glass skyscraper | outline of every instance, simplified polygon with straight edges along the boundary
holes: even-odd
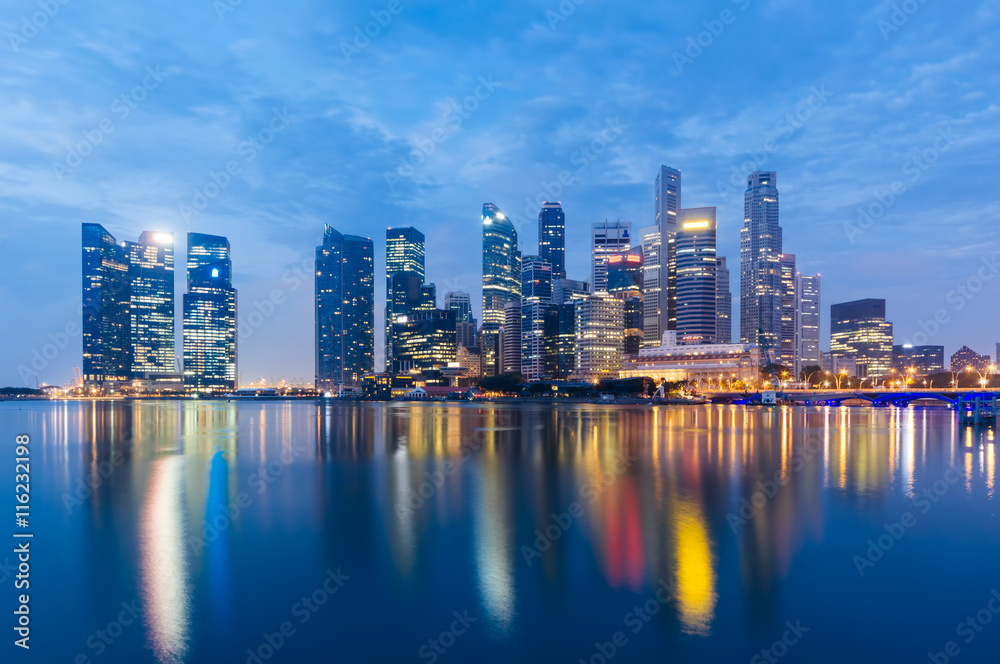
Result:
[[[524,257],[522,271],[521,328],[521,373],[527,381],[537,381],[545,377],[545,314],[552,301],[553,267],[547,262],[538,257]]]
[[[482,259],[483,263],[482,310],[482,329],[480,344],[484,376],[496,375],[499,371],[499,333],[505,322],[505,307],[508,303],[521,301],[521,253],[519,249],[517,232],[507,216],[496,206],[491,203],[484,203],[482,216],[483,232]]]
[[[419,286],[423,285],[425,278],[425,236],[412,226],[404,228],[389,228],[386,232],[386,301],[384,342],[387,371],[391,371],[393,346],[392,326],[398,317],[410,314],[412,309],[407,305],[408,299],[406,295],[395,292],[394,284],[405,284],[409,287],[411,278],[416,278]],[[394,280],[394,276],[406,274],[405,280],[401,277]]]
[[[552,266],[552,273],[553,279],[566,278],[565,259],[565,215],[559,202],[544,202],[538,218],[539,258]]]
[[[798,344],[799,374],[805,366],[822,366],[822,354],[820,340],[820,324],[821,310],[820,291],[821,279],[819,274],[812,276],[804,276],[797,273],[796,280],[797,315],[798,321]]]
[[[174,242],[172,233],[145,231],[139,237],[138,242],[125,242],[129,257],[131,318],[132,376],[136,378],[145,378],[154,373],[167,373],[175,371],[175,335]]]
[[[676,252],[677,278],[677,339],[684,344],[710,344],[715,342],[717,337],[717,264],[716,241],[717,232],[716,207],[681,209],[677,216]]]
[[[129,274],[129,256],[124,245],[118,244],[113,236],[99,224],[83,223],[82,228],[82,338],[83,360],[82,372],[85,388],[112,389],[131,379],[132,352],[131,319],[131,292]]]
[[[643,325],[644,321],[643,308],[643,250],[638,247],[609,257],[608,266],[608,292],[613,297],[623,301],[623,317],[622,326],[624,337],[624,354],[629,355],[638,354],[643,340]]]
[[[857,365],[857,375],[862,378],[883,376],[889,373],[892,364],[893,338],[893,324],[885,320],[887,302],[883,299],[864,299],[846,303],[831,305],[831,353],[833,358],[855,358]]]
[[[197,233],[188,233],[187,292],[183,297],[183,329],[184,385],[189,392],[206,393],[231,391],[237,388],[237,292],[232,285],[232,266],[229,241],[224,237]]]
[[[717,309],[717,319],[716,344],[727,344],[732,343],[732,295],[730,285],[730,272],[727,265],[727,257],[717,257],[717,289],[716,293]]]
[[[800,327],[798,317],[798,308],[796,258],[794,254],[782,254],[780,258],[781,274],[781,292],[782,296],[781,313],[780,344],[778,348],[778,363],[783,366],[793,376],[798,376],[800,371],[799,354],[799,337]]]
[[[341,234],[327,224],[325,228],[323,244],[316,247],[315,292],[316,388],[323,391],[336,391],[340,385],[359,387],[365,374],[374,372],[375,333],[374,294],[374,245],[370,238]]]
[[[605,221],[592,224],[592,265],[591,280],[592,292],[596,294],[607,293],[608,287],[608,258],[612,255],[620,253],[631,248],[631,223],[618,221],[612,222]]]
[[[677,302],[677,275],[675,242],[677,230],[677,215],[681,207],[681,170],[661,165],[654,184],[654,224],[652,229],[643,229],[644,257],[645,324],[648,331],[644,336],[646,346],[660,346],[663,331],[676,330]],[[659,249],[646,251],[646,243]]]
[[[782,274],[780,260],[782,252],[782,230],[779,224],[779,199],[776,184],[776,173],[758,171],[749,175],[744,204],[744,224],[741,230],[740,301],[740,337],[742,343],[757,343],[760,334],[770,347],[780,353],[782,312]]]

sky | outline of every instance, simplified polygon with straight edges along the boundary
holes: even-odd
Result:
[[[885,298],[898,342],[942,344],[948,356],[964,344],[992,356],[1000,339],[998,239],[1000,155],[1000,2],[751,0],[680,2],[405,0],[265,3],[255,0],[89,3],[67,0],[7,0],[0,23],[0,307],[0,385],[63,384],[80,364],[81,222],[101,223],[119,240],[135,240],[143,230],[174,232],[181,267],[187,231],[224,235],[230,238],[241,320],[262,310],[239,342],[240,380],[312,380],[314,372],[312,259],[325,225],[375,240],[377,322],[384,307],[385,228],[412,225],[426,234],[427,280],[437,284],[439,301],[451,290],[470,291],[476,318],[481,316],[481,204],[492,201],[515,220],[525,255],[536,253],[539,202],[559,199],[566,213],[568,276],[588,280],[590,224],[604,219],[630,221],[635,230],[652,223],[654,178],[661,163],[683,170],[682,206],[717,206],[720,254],[729,257],[735,305],[738,301],[739,234],[746,177],[753,170],[776,170],[785,252],[797,254],[799,272],[822,275],[823,347],[829,348],[829,304],[868,297]],[[177,271],[177,312],[185,275]],[[377,367],[382,363],[382,334],[377,332]]]

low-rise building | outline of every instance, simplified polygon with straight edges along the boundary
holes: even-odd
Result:
[[[661,346],[640,349],[638,355],[626,358],[620,377],[625,378],[648,377],[658,381],[686,381],[730,383],[738,380],[747,383],[760,380],[761,359],[759,347],[754,344],[718,344],[678,345],[675,331],[664,332]]]

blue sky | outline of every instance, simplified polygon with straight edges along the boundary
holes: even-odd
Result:
[[[823,274],[824,348],[830,303],[883,296],[898,339],[943,344],[949,355],[964,343],[992,356],[1000,338],[997,181],[1000,140],[1000,2],[747,0],[682,3],[397,1],[264,3],[254,0],[93,4],[69,0],[4,2],[0,108],[0,309],[10,316],[0,331],[0,385],[35,385],[18,370],[80,318],[80,222],[100,222],[120,239],[134,240],[145,229],[175,232],[183,265],[183,234],[193,231],[229,236],[243,319],[277,288],[285,301],[241,342],[239,368],[244,380],[313,377],[313,311],[309,264],[326,222],[343,232],[373,237],[376,246],[377,312],[383,310],[384,228],[412,224],[427,236],[427,274],[439,291],[469,290],[479,317],[481,204],[490,200],[519,221],[525,254],[537,249],[535,200],[560,199],[566,212],[569,276],[588,279],[589,224],[608,218],[650,224],[654,173],[661,162],[683,170],[683,206],[718,206],[720,253],[729,257],[736,295],[743,181],[751,169],[777,170],[785,251],[797,255],[801,272]],[[62,383],[81,362],[78,333],[37,366],[41,382]]]

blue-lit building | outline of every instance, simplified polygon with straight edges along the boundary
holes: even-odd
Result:
[[[539,258],[552,266],[552,273],[553,279],[561,279],[566,278],[565,260],[565,214],[559,202],[545,202],[539,214],[538,225],[539,249]]]
[[[364,376],[374,372],[375,321],[374,316],[374,245],[370,238],[341,234],[327,224],[325,230],[323,244],[316,248],[315,306],[316,386],[319,390],[336,391],[340,385],[358,387],[362,386]]]
[[[499,208],[491,203],[484,203],[482,216],[483,234],[482,259],[483,263],[482,308],[482,327],[480,338],[483,376],[489,376],[501,373],[499,339],[500,332],[505,323],[505,308],[508,303],[521,301],[521,253],[518,247],[518,236],[513,224]]]
[[[132,378],[148,378],[153,374],[169,373],[175,371],[175,333],[174,242],[172,233],[146,231],[140,234],[138,242],[125,242],[129,258],[131,321]]]
[[[197,233],[188,233],[187,292],[183,297],[183,369],[185,390],[194,393],[215,393],[233,391],[237,386],[237,292],[232,285],[232,266],[229,241],[224,237]]]
[[[99,224],[83,223],[82,228],[82,373],[85,388],[112,391],[122,387],[131,377],[132,351],[131,320],[131,293],[129,275],[129,256],[124,244],[118,244],[113,236]]]
[[[419,301],[419,291],[425,281],[425,236],[412,226],[403,228],[388,228],[386,232],[386,294],[385,325],[385,355],[387,371],[391,371],[392,364],[393,340],[393,325],[399,317],[409,315],[414,309],[414,303]],[[406,292],[399,292],[400,288],[406,289]]]

